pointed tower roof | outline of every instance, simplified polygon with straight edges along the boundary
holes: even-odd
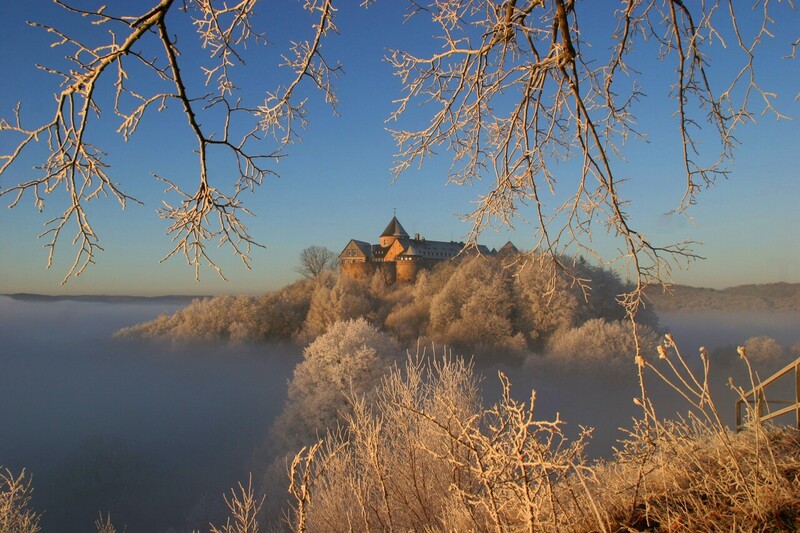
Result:
[[[380,237],[387,237],[391,236],[398,237],[403,237],[407,238],[410,236],[408,234],[399,222],[395,216],[394,216]]]
[[[509,240],[504,246],[499,249],[497,253],[500,255],[514,254],[518,254],[519,252],[518,248]]]
[[[423,254],[415,247],[413,243],[408,246],[408,247],[403,253],[404,256],[413,257],[421,257]]]

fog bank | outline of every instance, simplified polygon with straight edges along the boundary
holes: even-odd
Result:
[[[33,507],[43,512],[44,531],[87,531],[100,511],[110,511],[115,524],[127,524],[129,531],[158,531],[173,527],[205,528],[217,509],[221,512],[222,494],[251,471],[254,450],[264,439],[272,420],[284,405],[286,382],[301,352],[293,345],[229,346],[188,346],[177,348],[167,344],[121,342],[110,339],[115,329],[174,310],[176,306],[62,302],[32,303],[0,298],[0,389],[6,399],[0,403],[0,464],[16,472],[25,467],[32,474],[35,488]]]
[[[100,512],[111,512],[113,523],[130,531],[165,531],[169,528],[205,530],[224,515],[222,494],[253,471],[255,480],[262,480],[264,459],[253,456],[263,445],[272,422],[284,407],[287,380],[301,357],[301,348],[289,344],[227,345],[136,342],[111,339],[115,330],[179,309],[178,303],[133,304],[62,301],[48,302],[19,301],[0,296],[0,388],[5,398],[0,404],[0,464],[18,473],[24,467],[34,477],[34,509],[43,513],[44,531],[87,531]],[[564,363],[552,358],[530,357],[525,364],[493,363],[482,357],[479,365],[485,404],[499,398],[498,370],[510,376],[513,396],[526,402],[535,388],[537,419],[552,420],[557,414],[566,422],[566,434],[576,435],[582,425],[596,428],[588,452],[594,457],[608,457],[621,432],[639,412],[632,400],[639,394],[635,364]],[[787,347],[800,340],[800,314],[794,313],[666,313],[661,316],[662,328],[672,333],[692,367],[699,368],[698,347],[704,344],[712,354],[712,388],[726,424],[732,424],[735,395],[726,387],[729,375],[745,386],[746,375],[732,348],[755,335],[769,335]],[[670,417],[687,409],[686,404],[654,379],[648,378],[648,391],[655,399],[660,416]],[[770,364],[756,369],[766,376]],[[277,486],[285,486],[285,479],[275,479]]]

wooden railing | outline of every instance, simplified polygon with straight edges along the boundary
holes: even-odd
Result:
[[[736,431],[743,429],[748,421],[745,416],[749,413],[756,423],[764,422],[789,413],[795,412],[795,422],[798,429],[800,429],[800,358],[794,361],[755,387],[736,402]],[[767,387],[793,371],[795,376],[794,391],[794,400],[768,400],[766,394]],[[785,406],[774,411],[770,407],[783,405]],[[743,408],[747,403],[748,409],[743,414]]]

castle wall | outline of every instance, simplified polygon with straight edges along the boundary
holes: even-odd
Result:
[[[375,271],[380,272],[383,277],[384,282],[388,284],[393,284],[398,280],[397,278],[398,272],[396,267],[397,263],[393,262],[379,262],[377,263],[373,263],[375,266]]]
[[[376,273],[380,273],[386,283],[390,284],[398,282],[414,282],[417,276],[421,270],[432,268],[441,261],[426,259],[418,259],[414,260],[386,261],[382,262],[362,261],[341,261],[339,266],[340,272],[346,275],[352,279],[360,280],[371,279]]]
[[[367,280],[372,278],[376,273],[380,273],[384,280],[388,284],[394,284],[397,280],[397,275],[396,262],[341,261],[339,266],[340,272],[346,275],[352,279],[361,280]]]
[[[420,267],[420,262],[416,260],[410,260],[408,261],[398,261],[394,263],[396,268],[396,282],[412,282],[415,280]]]
[[[373,272],[372,264],[364,261],[340,261],[340,272],[353,279],[367,279],[371,277]]]

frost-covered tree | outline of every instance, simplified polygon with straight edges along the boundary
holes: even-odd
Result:
[[[321,280],[314,291],[301,336],[303,340],[309,342],[326,332],[329,327],[336,322],[362,317],[372,320],[378,304],[371,296],[368,282],[361,280],[356,280],[344,275],[336,277],[332,275]]]
[[[773,362],[782,359],[785,353],[784,349],[774,338],[767,336],[755,336],[747,339],[744,343],[746,354],[750,361],[754,363],[764,363]]]
[[[551,272],[558,266],[545,255],[521,264],[510,264],[501,258],[475,256],[441,263],[430,270],[422,270],[414,283],[387,284],[379,274],[362,281],[328,271],[313,280],[302,280],[260,297],[226,296],[196,301],[171,315],[164,315],[150,322],[121,330],[118,336],[172,339],[180,341],[214,341],[251,342],[296,340],[308,344],[324,333],[336,322],[362,317],[411,346],[419,340],[455,346],[469,354],[483,356],[493,349],[546,351],[548,343],[594,318],[613,323],[625,318],[625,311],[617,302],[626,289],[617,275],[607,270],[577,260],[571,275]],[[654,327],[656,322],[651,312],[641,312],[637,323]],[[588,289],[572,281],[572,275],[578,275],[593,285]]]
[[[520,266],[516,274],[516,290],[514,296],[517,312],[516,319],[518,328],[525,333],[534,347],[540,347],[543,341],[568,329],[577,325],[581,314],[579,310],[582,303],[586,301],[580,287],[571,280],[570,276],[565,275],[558,268],[555,262],[545,256],[537,256],[531,261]]]
[[[386,373],[401,351],[394,338],[382,332],[362,318],[333,323],[324,334],[316,338],[304,351],[303,361],[297,365],[289,385],[286,407],[276,422],[273,431],[279,450],[292,450],[309,442],[328,429],[333,429],[351,410],[350,398],[368,393],[378,382],[381,376]]]
[[[278,341],[288,341],[298,336],[308,313],[314,287],[310,282],[304,280],[290,284],[279,290],[259,297],[241,296],[223,296],[193,300],[191,304],[171,315],[163,314],[154,320],[119,330],[115,335],[119,338],[146,338],[163,339],[181,342],[218,341],[249,342]]]
[[[513,281],[499,261],[478,257],[464,259],[444,286],[431,300],[429,335],[434,341],[456,346],[491,347],[520,349],[525,347],[525,339],[520,335],[515,335],[511,318]]]
[[[193,342],[227,340],[244,340],[245,336],[254,338],[257,327],[254,322],[256,317],[255,306],[255,298],[244,296],[229,296],[225,295],[211,298],[195,299],[187,306],[171,315],[164,314],[150,322],[122,329],[116,333],[117,337],[165,338],[180,341]]]
[[[386,317],[384,322],[386,329],[398,338],[402,340],[411,342],[419,338],[428,336],[428,326],[430,315],[430,301],[422,299],[413,298],[408,301],[398,304]]]
[[[551,339],[547,346],[548,355],[566,363],[577,365],[588,364],[615,369],[630,362],[637,351],[630,322],[621,320],[609,322],[601,318],[593,318],[579,326],[562,332]],[[637,331],[642,354],[655,355],[657,336],[654,330],[644,325],[640,325]]]
[[[57,79],[55,103],[34,118],[19,104],[10,119],[0,120],[0,131],[5,139],[0,157],[0,176],[25,156],[36,142],[47,143],[44,157],[21,182],[1,185],[0,196],[9,196],[13,207],[29,192],[40,211],[50,193],[61,192],[66,200],[64,211],[46,224],[51,256],[63,233],[71,232],[78,251],[63,281],[82,273],[101,249],[88,203],[109,195],[123,205],[137,200],[124,191],[109,165],[104,147],[108,140],[102,121],[115,116],[117,132],[124,141],[134,140],[142,120],[174,108],[178,119],[193,141],[184,147],[196,156],[196,181],[188,186],[178,176],[156,176],[171,194],[158,213],[168,222],[173,244],[164,257],[183,256],[198,276],[202,264],[222,273],[205,247],[210,240],[229,247],[249,268],[251,247],[258,244],[241,219],[249,212],[242,198],[273,173],[272,162],[284,155],[283,149],[298,139],[298,132],[306,122],[305,97],[298,94],[305,85],[321,89],[325,100],[335,106],[332,83],[340,68],[323,57],[321,43],[328,34],[337,32],[332,18],[334,10],[331,0],[306,2],[309,33],[297,36],[282,56],[288,79],[275,72],[268,83],[260,75],[261,91],[254,91],[241,68],[267,40],[255,22],[256,0],[242,0],[222,4],[205,0],[154,0],[146,2],[122,2],[101,6],[79,2],[53,2],[62,17],[82,25],[79,30],[34,23],[54,37],[53,46],[64,51],[64,60],[43,68]],[[185,69],[201,56],[192,73]]]
[[[459,266],[457,261],[446,261],[439,264],[430,270],[422,270],[417,277],[410,298],[397,302],[385,318],[385,327],[399,338],[408,341],[414,341],[421,337],[428,338],[430,326],[430,309],[432,300],[442,289]]]
[[[790,355],[794,356],[795,357],[800,357],[800,341],[798,341],[791,345],[789,349]]]

